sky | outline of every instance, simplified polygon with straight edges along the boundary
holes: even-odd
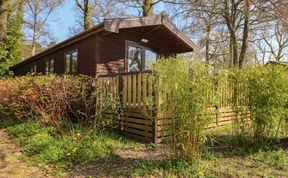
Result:
[[[57,44],[58,43],[68,38],[69,32],[69,27],[73,26],[75,24],[74,17],[75,19],[73,11],[74,3],[72,0],[67,0],[65,4],[52,14],[50,18],[50,29],[52,30],[52,34],[55,36]]]
[[[69,28],[76,24],[75,19],[74,8],[75,4],[74,0],[66,0],[65,4],[63,5],[59,8],[51,15],[49,19],[50,23],[49,22],[50,29],[51,29],[57,43],[58,43],[65,40],[65,39],[69,38]],[[163,11],[165,7],[163,4],[159,4],[155,9],[156,13]]]

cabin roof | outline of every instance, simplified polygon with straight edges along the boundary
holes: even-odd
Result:
[[[169,34],[164,35],[172,35],[175,40],[181,41],[180,46],[182,50],[178,50],[179,53],[186,52],[194,52],[199,53],[199,47],[192,41],[170,21],[164,16],[160,15],[158,16],[145,17],[129,18],[120,18],[106,19],[101,23],[64,41],[33,56],[24,60],[21,62],[11,67],[12,70],[23,65],[41,57],[48,55],[60,49],[84,39],[93,35],[97,34],[101,32],[112,33],[119,33],[120,30],[131,29],[135,28],[148,27],[155,27],[149,32],[151,33],[158,28],[163,28],[163,27],[169,31]],[[177,43],[177,44],[179,48],[179,43]]]

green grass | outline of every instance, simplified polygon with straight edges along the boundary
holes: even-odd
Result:
[[[115,157],[113,153],[122,150],[128,151],[128,158],[131,151],[136,153],[140,150],[143,151],[143,145],[120,136],[115,133],[93,133],[86,135],[80,131],[73,135],[66,133],[60,136],[53,127],[42,127],[35,122],[17,123],[8,120],[6,123],[1,124],[21,148],[28,162],[39,165],[48,173],[56,174],[58,176],[63,177],[64,175],[69,176],[68,172],[71,165],[80,165],[84,167],[92,162],[98,162],[95,165],[101,166],[102,162],[106,162],[103,169],[111,169],[111,165],[118,164],[112,161],[119,159],[123,161],[117,166],[123,166],[123,173],[126,177],[125,169],[129,169],[129,176],[136,177],[142,176],[147,177],[151,176],[160,177],[259,177],[288,177],[288,152],[286,143],[280,140],[268,139],[262,145],[253,146],[251,138],[239,137],[235,137],[230,134],[224,135],[230,127],[224,127],[211,133],[211,140],[207,142],[203,151],[199,162],[192,165],[183,160],[171,160],[164,156],[162,159],[140,158],[134,161],[138,163],[134,166],[133,159],[122,157]],[[146,144],[147,151],[152,152],[156,151],[160,148],[158,144]]]
[[[148,161],[142,162],[138,168],[132,173],[132,176],[147,176],[152,175],[162,177],[200,177],[204,176],[204,170],[201,169],[202,167],[198,165],[191,165],[185,161],[183,160],[164,160],[160,161],[153,161],[155,162]]]
[[[260,145],[253,145],[253,138],[235,137],[231,134],[225,135],[229,130],[229,126],[217,129],[216,131],[210,132],[210,139],[202,152],[201,159],[197,164],[189,164],[183,160],[171,160],[149,161],[145,161],[140,164],[132,174],[132,176],[148,176],[152,175],[158,177],[252,177],[288,177],[288,152],[286,147],[282,148],[285,141],[278,140],[274,138],[268,139]]]
[[[122,149],[129,145],[131,149],[139,150],[139,144],[121,137],[113,133],[105,133],[101,134],[97,133],[83,134],[79,132],[74,135],[71,135],[67,133],[60,136],[53,127],[42,127],[35,122],[15,123],[8,121],[7,123],[3,123],[3,126],[6,126],[6,131],[15,139],[17,144],[21,147],[24,154],[28,159],[32,163],[44,165],[45,171],[50,172],[52,167],[57,168],[55,172],[60,175],[66,172],[68,164],[86,164],[93,161],[104,159],[112,155],[114,151]]]

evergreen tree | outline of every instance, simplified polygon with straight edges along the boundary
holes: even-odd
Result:
[[[23,37],[22,31],[23,19],[23,4],[21,0],[16,6],[15,11],[10,11],[7,18],[7,31],[5,36],[4,36],[2,45],[0,47],[0,76],[8,75],[12,73],[9,71],[9,67],[13,66],[21,60],[22,45]]]

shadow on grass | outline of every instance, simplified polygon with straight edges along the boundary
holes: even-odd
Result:
[[[259,151],[266,152],[273,151],[281,149],[286,151],[287,149],[288,151],[288,138],[283,138],[279,139],[271,138],[264,140],[262,144],[256,145],[253,143],[253,139],[254,138],[241,136],[242,137],[236,137],[232,135],[214,135],[211,137],[209,137],[207,144],[208,150],[225,158],[238,157],[244,157],[252,155],[259,152]]]
[[[146,158],[125,158],[114,154],[109,157],[95,162],[90,163],[87,165],[80,166],[76,166],[75,171],[72,171],[72,177],[131,177],[133,173],[137,168],[139,166],[143,163],[149,161],[153,162],[153,163],[157,161]]]

